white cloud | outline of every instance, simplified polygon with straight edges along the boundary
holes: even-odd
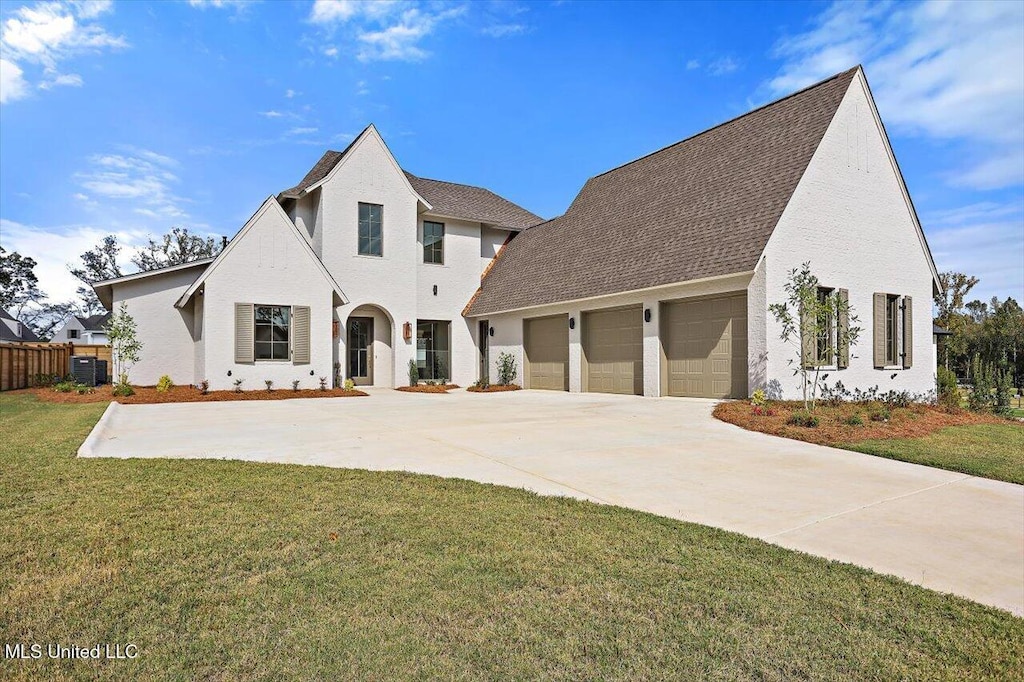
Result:
[[[292,89],[288,89],[285,93],[285,97],[289,99],[293,99],[296,95],[301,94],[296,91]]]
[[[261,115],[267,118],[280,118],[284,116],[284,113],[274,110],[268,110],[270,111],[261,112],[260,116]]]
[[[710,74],[714,76],[726,75],[735,71],[739,68],[739,62],[729,56],[725,56],[716,59],[707,65],[707,69]]]
[[[783,39],[774,52],[785,64],[767,86],[775,94],[785,94],[863,62],[884,120],[891,128],[905,134],[968,143],[967,167],[948,176],[949,183],[981,190],[1024,184],[1024,4],[1017,2],[987,2],[949,3],[932,0],[915,4],[863,3],[835,4],[818,17],[809,31]]]
[[[325,47],[322,51],[325,56],[329,57],[334,58],[338,56],[339,52],[338,48],[334,46],[328,46],[330,47]]]
[[[26,97],[29,91],[28,85],[24,78],[22,69],[16,64],[6,59],[0,59],[0,104],[20,99]]]
[[[507,24],[496,24],[482,28],[480,33],[497,38],[523,34],[528,28],[523,24],[513,23]]]
[[[75,178],[81,187],[89,191],[92,196],[115,202],[128,202],[132,211],[149,216],[159,216],[165,219],[185,218],[187,214],[181,205],[184,201],[175,195],[171,188],[179,179],[171,170],[179,165],[173,158],[144,149],[126,148],[123,154],[96,154],[89,159],[94,168],[76,174]]]
[[[1001,297],[1012,296],[1019,301],[1024,301],[1024,228],[1024,201],[1015,202],[982,202],[951,210],[935,211],[921,216],[937,268],[941,271],[952,270],[978,276],[981,282],[969,295],[985,301],[994,295]]]
[[[256,0],[188,0],[190,6],[204,10],[209,7],[220,9],[231,8],[239,12],[246,10]]]
[[[288,130],[285,134],[288,136],[296,136],[309,135],[318,132],[318,128],[314,127],[298,127]]]
[[[0,98],[2,102],[12,101],[24,95],[28,79],[24,77],[25,65],[36,65],[43,73],[37,86],[44,90],[60,85],[82,86],[82,78],[76,74],[61,74],[58,69],[59,63],[82,54],[127,47],[125,37],[108,34],[95,19],[111,10],[112,4],[106,0],[65,1],[39,2],[31,6],[20,7],[7,18],[0,29],[0,45],[3,49],[3,83],[5,92]]]
[[[701,64],[699,60],[695,59],[689,59],[686,64],[686,70],[694,70],[699,68]]]
[[[347,21],[360,17],[371,19],[381,19],[393,13],[402,4],[395,0],[315,0],[309,19],[312,23],[328,25]]]

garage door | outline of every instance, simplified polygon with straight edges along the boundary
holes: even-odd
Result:
[[[524,320],[524,333],[526,388],[568,391],[569,386],[568,364],[569,360],[568,315],[551,316]]]
[[[737,295],[664,304],[662,310],[662,341],[666,359],[667,395],[678,396],[719,398],[741,398],[747,396],[747,328],[746,293]]]
[[[631,308],[589,312],[583,314],[584,350],[586,362],[587,391],[594,392],[643,395],[643,349],[642,310],[640,306]]]

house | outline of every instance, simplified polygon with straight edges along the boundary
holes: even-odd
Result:
[[[4,309],[0,308],[0,343],[15,343],[38,342],[39,338],[33,331],[33,330],[13,316]]]
[[[109,343],[106,327],[111,315],[110,311],[101,314],[97,314],[86,317],[72,315],[55,329],[51,339],[52,343],[71,343],[91,345],[105,345]]]
[[[934,389],[935,349],[932,341],[930,300],[938,282],[935,265],[860,66],[588,180],[564,214],[548,221],[482,188],[420,178],[402,170],[372,125],[343,152],[327,152],[297,186],[268,198],[217,258],[97,283],[96,292],[108,308],[125,301],[138,322],[145,350],[132,379],[149,384],[166,372],[179,384],[208,379],[213,387],[261,388],[265,380],[313,385],[321,375],[380,387],[405,384],[411,360],[420,379],[449,379],[461,384],[496,376],[495,360],[502,351],[515,356],[524,387],[659,396],[742,397],[761,387],[776,397],[798,397],[794,361],[827,366],[830,384],[921,393]],[[808,261],[825,294],[835,293],[848,301],[863,330],[860,343],[849,349],[837,348],[835,329],[851,320],[834,319],[829,337],[804,341],[799,353],[782,341],[768,304],[784,301],[788,272]]]

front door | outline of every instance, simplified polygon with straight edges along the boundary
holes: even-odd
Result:
[[[483,381],[489,381],[489,321],[485,320],[479,322],[478,330],[480,355],[479,360],[480,364],[479,371],[479,378]]]
[[[350,317],[348,321],[347,338],[348,368],[348,376],[357,385],[373,385],[373,318],[361,317]]]

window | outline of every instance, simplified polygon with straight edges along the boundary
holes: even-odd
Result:
[[[900,307],[899,302],[899,296],[895,295],[886,295],[886,301],[885,324],[885,365],[895,365],[899,363],[898,328]]]
[[[256,305],[254,309],[255,317],[254,340],[254,359],[259,360],[290,360],[290,328],[291,308],[287,306]]]
[[[419,320],[417,324],[417,355],[416,360],[420,380],[450,380],[450,321],[431,321]]]
[[[423,262],[430,264],[443,264],[443,244],[445,228],[443,223],[424,221],[423,226]]]
[[[823,287],[819,287],[817,291],[818,304],[821,308],[816,325],[818,333],[815,345],[815,359],[818,366],[833,364],[833,347],[835,318],[833,306],[827,306],[829,299],[833,294],[833,289]],[[830,315],[828,311],[829,307],[833,308]]]
[[[358,205],[358,251],[359,255],[382,256],[382,221],[383,205],[363,203],[361,201]]]
[[[72,330],[68,330],[68,338],[72,339],[76,339],[80,338],[79,335],[80,330],[74,329],[70,329]]]

